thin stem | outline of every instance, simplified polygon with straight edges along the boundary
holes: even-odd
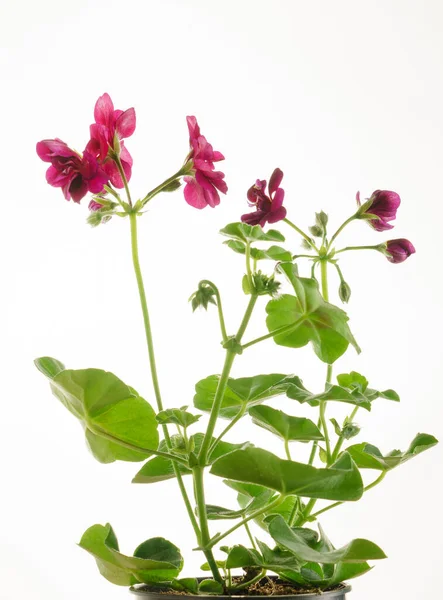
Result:
[[[320,401],[320,420],[322,427],[325,440],[326,449],[327,457],[327,465],[329,466],[331,462],[331,447],[328,429],[325,414],[327,401]]]
[[[322,293],[323,297],[326,302],[329,302],[328,280],[327,275],[327,261],[323,259],[323,260],[320,261],[321,273],[321,281]]]
[[[288,460],[291,461],[292,461],[291,455],[290,452],[289,444],[289,440],[285,439],[284,442],[285,453]]]
[[[206,464],[210,446],[212,443],[212,439],[219,412],[223,399],[230,373],[236,354],[230,351],[227,351],[223,368],[218,384],[212,407],[208,425],[199,454],[199,462],[202,466]]]
[[[311,255],[301,254],[297,254],[299,255],[294,255],[292,256],[293,260],[300,258],[314,259],[314,260],[318,258],[316,255]]]
[[[206,510],[206,505],[204,492],[203,475],[203,468],[198,466],[193,468],[193,473],[195,488],[196,501],[200,524],[201,533],[199,543],[204,553],[214,578],[218,582],[223,583],[222,579],[220,574],[212,552],[208,546],[208,542],[210,541],[210,535]]]
[[[254,550],[257,550],[257,547],[254,539],[251,533],[248,523],[244,523],[244,526],[250,541],[252,546]]]
[[[296,520],[297,516],[300,511],[300,501],[299,497],[296,497],[289,519],[288,523],[291,528],[294,524]]]
[[[305,239],[308,244],[318,252],[320,252],[319,251],[312,238],[292,222],[288,219],[286,218],[282,220],[292,228],[301,236]]]
[[[332,504],[310,515],[310,520],[316,519],[319,515],[332,509],[343,504],[344,504],[343,500]],[[380,483],[384,479],[386,475],[386,471],[381,473],[381,475],[373,482],[364,488],[364,493],[365,493]]]
[[[266,575],[267,570],[263,568],[261,572],[257,575],[251,579],[231,587],[229,587],[229,592],[235,592],[235,591],[247,588],[259,581]]]
[[[210,540],[206,547],[206,548],[210,548],[219,543],[223,539],[228,536],[239,528],[243,526],[250,521],[281,504],[285,497],[284,495],[280,495],[272,502],[266,506],[256,510],[251,513],[243,519],[226,531],[215,536]]]
[[[244,350],[247,348],[260,342],[276,336],[280,334],[288,333],[292,331],[298,327],[305,319],[305,317],[302,317],[295,322],[288,325],[283,326],[272,331],[265,335],[255,339],[247,343],[242,345],[242,349]]]
[[[169,185],[178,179],[185,174],[183,166],[179,171],[167,179],[162,183],[149,192],[147,194],[141,201],[143,206]]]
[[[222,439],[234,426],[244,415],[246,411],[246,403],[240,410],[237,414],[230,422],[211,445],[209,449],[208,455],[210,455],[213,451],[217,445]]]
[[[338,236],[349,223],[356,219],[356,214],[354,214],[345,221],[344,222],[337,230],[332,236],[327,248],[329,250],[332,246],[333,243]]]
[[[208,280],[202,280],[199,285],[204,284],[210,287],[213,291],[216,297],[220,326],[221,331],[224,344],[228,338],[227,334],[222,306],[221,296],[219,291],[216,285],[212,282]]]
[[[250,260],[251,256],[251,252],[250,243],[248,240],[246,243],[245,249],[246,269],[248,282],[251,292],[253,291],[254,287]]]
[[[376,245],[370,246],[372,245],[368,245],[366,246],[348,246],[336,251],[335,254],[338,254],[346,251],[359,250],[375,250],[380,251],[380,245]]]
[[[140,266],[138,247],[137,222],[137,214],[131,213],[129,217],[130,221],[131,235],[131,243],[133,264],[136,277],[143,317],[152,382],[157,405],[158,412],[163,411],[163,404],[159,384],[155,358],[152,334],[144,284]],[[174,471],[187,511],[190,521],[198,540],[200,537],[200,530],[185,487],[181,473],[174,461],[172,463]],[[166,424],[162,424],[162,428],[167,448],[171,450],[171,442],[169,432]],[[128,194],[128,200],[131,198]]]
[[[157,450],[145,448],[122,440],[106,432],[97,426],[89,426],[90,430],[95,434],[116,444],[127,449],[141,453],[150,454],[156,455],[187,466],[189,462],[185,459],[177,456],[177,455],[164,452]]]

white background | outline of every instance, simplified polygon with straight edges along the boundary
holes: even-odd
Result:
[[[60,191],[45,185],[45,167],[35,154],[35,141],[56,135],[80,150],[86,143],[96,98],[108,90],[118,108],[136,107],[137,131],[127,144],[134,158],[133,195],[142,195],[178,169],[188,149],[185,115],[195,113],[207,138],[227,157],[223,166],[230,191],[217,209],[194,210],[185,203],[181,191],[158,197],[140,223],[141,254],[153,319],[161,384],[168,407],[191,403],[196,380],[221,370],[222,358],[215,310],[193,314],[186,300],[201,278],[211,277],[222,290],[230,333],[237,327],[246,301],[240,288],[244,262],[222,245],[217,230],[246,211],[245,192],[257,177],[267,178],[276,166],[283,168],[288,216],[306,229],[318,209],[328,211],[334,227],[352,213],[357,189],[366,197],[376,188],[398,190],[403,200],[393,234],[376,234],[364,223],[353,224],[343,235],[343,243],[372,244],[393,237],[409,237],[418,253],[402,265],[392,265],[381,255],[367,252],[342,257],[341,266],[352,288],[351,326],[364,352],[359,357],[352,350],[337,364],[336,373],[354,369],[366,374],[374,387],[397,389],[402,404],[377,401],[371,414],[360,414],[361,438],[384,449],[405,448],[419,430],[442,436],[442,396],[441,231],[443,216],[441,192],[443,7],[440,1],[231,1],[9,1],[2,0],[0,20],[2,52],[1,131],[2,212],[1,217],[1,455],[0,597],[4,600],[92,600],[127,598],[127,590],[114,587],[99,576],[92,558],[74,544],[90,524],[112,522],[123,550],[129,553],[144,539],[163,534],[186,552],[185,574],[194,575],[201,561],[174,482],[139,487],[130,483],[139,465],[127,463],[100,465],[87,453],[78,424],[50,394],[48,384],[32,365],[33,357],[51,354],[72,368],[97,367],[110,369],[153,401],[129,246],[129,222],[117,219],[95,230],[86,226],[87,200],[80,206],[65,202]],[[438,447],[393,472],[362,500],[326,514],[322,523],[337,546],[355,537],[368,537],[381,545],[390,558],[353,584],[355,600],[428,598],[441,583],[441,490],[442,448]],[[309,348],[293,352],[267,342],[250,350],[235,363],[234,377],[274,371],[298,373],[314,390],[322,387],[324,369]],[[230,437],[239,441],[249,439],[280,453],[278,440],[245,422]],[[235,507],[235,498],[217,479],[208,481],[208,501]],[[265,333],[263,300],[246,338]],[[294,403],[273,402],[296,414],[313,414]],[[299,242],[287,229],[287,246],[296,251]],[[340,406],[328,406],[329,416],[345,416]],[[338,284],[334,274],[330,277],[333,301]]]

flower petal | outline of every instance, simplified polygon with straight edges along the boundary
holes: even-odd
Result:
[[[186,116],[189,133],[189,135],[191,140],[196,139],[199,135],[200,137],[200,129],[195,116]]]
[[[196,180],[192,177],[187,176],[184,179],[186,183],[184,190],[184,196],[187,203],[191,206],[198,209],[204,209],[207,205],[207,201],[206,201],[203,188],[198,184]]]
[[[269,182],[268,191],[269,189],[269,194],[272,198],[272,196],[276,191],[279,187],[283,178],[283,172],[278,168],[276,168],[272,174],[270,179]]]
[[[116,124],[116,131],[119,138],[121,139],[129,137],[134,133],[136,125],[136,116],[134,108],[130,108],[122,113],[117,119]]]
[[[108,93],[106,93],[99,97],[95,105],[94,112],[94,118],[97,123],[102,125],[109,126],[112,120],[114,109],[113,103]]]

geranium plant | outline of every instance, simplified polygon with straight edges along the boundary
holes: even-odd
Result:
[[[245,194],[251,210],[220,230],[228,250],[237,253],[246,270],[241,282],[236,282],[232,292],[245,298],[245,309],[236,328],[225,323],[221,293],[211,279],[201,281],[190,299],[192,308],[217,309],[220,326],[220,339],[226,355],[223,366],[196,383],[193,408],[164,405],[157,373],[152,333],[137,244],[138,223],[148,203],[183,186],[185,201],[193,208],[216,207],[228,189],[223,175],[214,165],[225,158],[202,135],[195,117],[187,117],[190,146],[181,169],[136,201],[129,186],[133,161],[124,141],[134,133],[136,124],[135,109],[115,110],[108,93],[97,100],[89,139],[82,155],[57,138],[37,143],[38,157],[50,164],[46,176],[49,184],[62,189],[65,198],[79,204],[91,192],[88,221],[93,227],[113,221],[109,226],[120,226],[120,219],[129,221],[133,261],[146,337],[155,400],[151,403],[112,373],[96,368],[73,370],[51,357],[38,358],[35,365],[49,380],[52,392],[81,423],[91,454],[103,464],[117,461],[144,462],[132,480],[136,483],[161,485],[163,480],[174,479],[195,533],[197,550],[202,552],[207,578],[180,578],[184,558],[175,544],[159,536],[142,542],[131,556],[122,553],[111,525],[93,525],[83,535],[79,545],[94,556],[101,574],[114,584],[125,586],[140,584],[193,594],[232,594],[258,590],[267,574],[277,575],[288,590],[328,590],[371,569],[368,561],[385,558],[384,552],[372,541],[357,538],[336,550],[317,521],[320,515],[346,502],[358,501],[396,467],[438,443],[432,435],[419,433],[406,450],[385,452],[369,443],[357,441],[360,431],[356,419],[358,411],[370,411],[373,402],[400,400],[393,389],[381,389],[357,372],[333,374],[334,363],[350,348],[360,352],[344,311],[329,301],[328,270],[335,270],[340,281],[339,296],[343,303],[349,302],[351,290],[342,273],[341,262],[350,251],[368,249],[398,265],[416,251],[407,239],[378,240],[374,245],[340,247],[339,235],[351,222],[383,233],[391,228],[401,201],[395,192],[377,190],[365,201],[358,200],[348,219],[334,231],[329,229],[328,215],[321,211],[307,233],[286,216],[291,202],[284,204],[283,171],[275,168],[268,181],[258,179]],[[230,376],[232,365],[252,346],[267,341],[263,350],[269,353],[272,342],[296,351],[312,349],[324,366],[326,375],[312,391],[306,388],[299,374],[269,373],[235,379]],[[274,454],[252,443],[236,444],[229,442],[229,432],[244,418],[276,435]],[[238,506],[224,507],[206,504],[205,483],[209,474],[238,493]],[[266,314],[261,337],[251,340],[247,334],[249,319],[256,309]],[[340,423],[330,415],[336,402],[349,404],[349,415]],[[307,463],[292,459],[298,443],[312,444]],[[277,408],[282,396],[295,401],[290,415]],[[247,546],[237,544],[234,533],[244,527],[251,543]],[[312,406],[312,419],[297,416],[299,403]],[[224,530],[214,535],[210,524],[215,520],[228,523]],[[201,412],[209,414],[208,426],[199,432]],[[269,227],[278,222],[288,235],[287,242],[281,230]],[[293,254],[300,239],[304,250]]]

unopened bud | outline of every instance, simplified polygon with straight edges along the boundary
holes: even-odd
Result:
[[[351,295],[351,289],[349,285],[346,281],[342,280],[339,287],[339,296],[342,302],[344,303],[348,303],[350,299]]]
[[[315,237],[323,237],[323,231],[324,231],[322,227],[318,225],[312,225],[314,226],[310,226],[309,229],[310,233]]]
[[[324,229],[325,229],[328,223],[328,215],[323,211],[318,212],[320,213],[316,213],[316,224]]]

